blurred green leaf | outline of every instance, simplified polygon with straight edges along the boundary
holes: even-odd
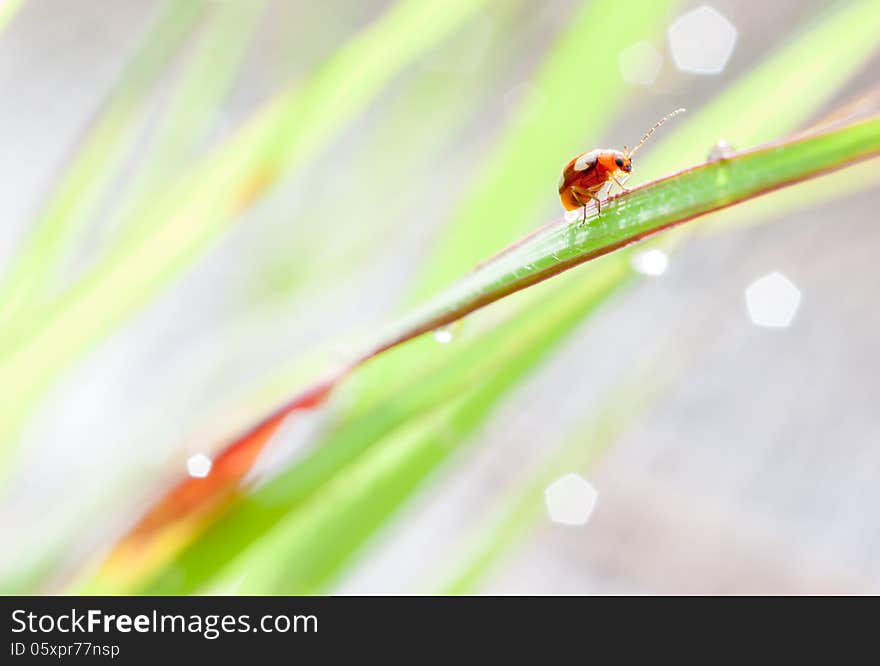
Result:
[[[304,460],[239,502],[232,512],[183,553],[143,591],[150,593],[181,593],[197,590],[226,568],[236,555],[254,543],[256,552],[276,549],[281,542],[298,551],[310,547],[289,537],[272,537],[270,530],[283,521],[285,534],[299,534],[300,509],[306,514],[302,521],[320,530],[321,516],[332,517],[334,537],[310,544],[311,553],[299,567],[297,572],[272,568],[257,577],[276,584],[312,590],[335,572],[345,556],[419,483],[419,478],[466,440],[464,436],[485,420],[490,407],[544,357],[584,314],[598,307],[609,292],[604,287],[621,276],[608,272],[605,282],[597,280],[587,287],[556,294],[541,310],[529,310],[485,335],[455,343],[455,364],[442,357],[436,365],[415,367],[404,385],[388,387],[394,398],[349,415]],[[375,523],[365,523],[362,510],[372,484],[361,486],[347,478],[348,466],[385,437],[404,429],[403,444],[392,444],[395,454],[378,453],[376,459],[386,462],[375,473],[385,479],[386,463],[400,454],[410,468],[395,472],[394,491],[383,485],[382,497],[391,501],[375,507]],[[346,498],[338,507],[327,503],[321,490],[338,475]],[[226,578],[234,579],[257,566],[246,555],[242,566],[232,565]],[[355,473],[358,478],[374,477],[368,462]],[[443,444],[442,451],[435,450],[438,427]],[[249,575],[246,589],[256,592]],[[264,534],[275,547],[262,545]],[[311,566],[321,568],[320,575]]]
[[[162,110],[161,126],[151,140],[146,157],[139,163],[136,178],[127,186],[123,199],[114,215],[116,221],[132,219],[137,211],[146,208],[151,200],[182,171],[205,139],[206,131],[217,118],[217,111],[234,82],[257,22],[265,7],[263,0],[248,0],[244,2],[226,2],[215,4],[204,31],[200,36],[194,53],[177,83],[173,97]]]
[[[662,368],[656,363],[638,367],[628,379],[618,382],[593,412],[589,421],[580,426],[559,451],[553,453],[550,460],[535,470],[530,470],[530,476],[518,484],[512,496],[503,498],[489,517],[479,523],[469,536],[461,539],[465,551],[448,570],[445,581],[438,591],[442,594],[470,594],[477,591],[479,583],[506,553],[510,551],[545,514],[544,493],[546,487],[561,475],[590,467],[638,418],[652,403],[654,398],[674,374],[670,369],[668,360],[664,360]]]
[[[143,112],[148,92],[201,15],[205,4],[204,0],[188,2],[169,2],[155,23],[144,36],[138,49],[120,74],[119,82],[70,163],[65,169],[55,190],[0,283],[0,328],[8,328],[16,315],[24,309],[32,309],[46,300],[47,283],[55,274],[71,239],[75,238],[94,213],[99,200],[122,161],[137,121]],[[14,3],[6,9],[11,12],[18,3]]]
[[[476,72],[441,71],[417,66],[356,132],[348,158],[335,166],[338,179],[348,183],[346,195],[359,203],[358,215],[344,216],[334,222],[334,243],[322,242],[327,230],[315,225],[299,224],[300,220],[318,219],[338,205],[338,192],[329,187],[311,188],[301,211],[282,205],[288,194],[279,191],[280,206],[261,207],[257,214],[263,217],[276,217],[280,207],[283,223],[270,230],[281,232],[269,238],[262,252],[264,271],[254,274],[254,284],[246,287],[241,312],[235,314],[235,320],[247,319],[257,309],[261,318],[290,317],[292,312],[311,317],[314,305],[311,289],[330,289],[335,283],[355,279],[374,257],[376,246],[398,220],[421,203],[433,180],[423,183],[413,177],[413,166],[440,163],[457,153],[457,139],[492,94],[484,79],[494,77],[517,57],[515,40],[495,41]],[[28,581],[46,577],[43,571],[67,557],[67,545],[95,515],[106,515],[105,505],[152,482],[138,467],[118,471],[96,483],[88,497],[73,498],[67,509],[78,503],[81,509],[59,517],[58,523],[48,527],[41,521],[32,531],[53,534],[52,548],[35,537],[32,551],[23,552],[22,562],[40,558],[40,570],[28,576],[25,571],[15,575],[19,591],[26,591]],[[221,442],[275,404],[289,392],[290,385],[301,385],[324,369],[321,354],[312,350],[307,358],[299,358],[256,394],[245,387],[228,395],[211,394],[214,404],[207,417],[203,441]],[[243,334],[237,326],[214,329],[201,338],[201,345],[229,344]],[[492,8],[493,35],[510,28],[517,2]],[[457,32],[438,46],[437,57],[456,49],[461,40]],[[209,36],[222,32],[219,27],[204,36],[198,47],[208,53]],[[55,555],[46,566],[47,551],[54,549]],[[401,190],[396,184],[405,181],[412,185]],[[162,117],[173,111],[166,105]],[[179,121],[170,118],[162,122],[174,124]],[[407,142],[396,140],[404,132]]]
[[[0,438],[5,456],[11,451],[10,441],[35,402],[58,373],[129,318],[196,261],[199,256],[284,169],[292,169],[314,155],[405,66],[461,23],[480,4],[469,0],[452,0],[441,5],[413,0],[403,0],[343,47],[301,87],[284,93],[216,151],[126,225],[131,229],[55,306],[34,312],[0,334],[0,383],[18,386],[18,391],[0,405]]]
[[[878,49],[877,35],[880,31],[880,13],[877,2],[862,0],[841,6],[832,13],[826,11],[798,36],[782,46],[752,73],[731,85],[725,92],[695,115],[691,116],[674,131],[657,137],[647,158],[633,166],[641,178],[653,178],[672,166],[680,167],[704,159],[713,145],[722,139],[738,149],[780,137],[802,125],[838,92],[843,83],[871,59]]]
[[[4,4],[0,8],[0,33],[6,27],[20,8],[24,0],[6,0]]]

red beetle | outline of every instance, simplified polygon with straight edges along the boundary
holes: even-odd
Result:
[[[596,202],[598,212],[601,212],[599,193],[607,183],[617,184],[623,192],[628,190],[618,178],[618,174],[625,181],[632,170],[632,156],[665,121],[686,110],[682,108],[674,111],[663,118],[652,127],[631,151],[625,145],[623,151],[608,149],[597,149],[581,154],[569,161],[562,172],[558,184],[558,190],[562,204],[567,210],[584,209],[584,221],[587,217],[586,208],[591,199]]]

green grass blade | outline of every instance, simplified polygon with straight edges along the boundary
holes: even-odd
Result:
[[[338,478],[325,485],[301,508],[288,514],[272,531],[233,561],[218,580],[212,582],[212,588],[223,589],[233,584],[239,594],[320,594],[360,544],[372,534],[433,469],[453,451],[441,433],[449,431],[464,403],[469,402],[470,395],[466,395],[396,432],[352,465]],[[280,557],[286,566],[277,566]]]
[[[627,42],[654,37],[662,30],[663,21],[677,2],[638,0],[625,3],[590,2],[572,16],[533,80],[514,120],[505,130],[475,183],[436,241],[415,291],[417,298],[424,298],[492,253],[494,249],[517,236],[545,214],[547,202],[562,166],[580,149],[588,149],[587,140],[596,140],[614,118],[628,92],[614,61],[604,63],[597,55],[617,52],[621,46],[621,34],[607,27],[625,25]]]
[[[441,295],[436,302],[418,313],[393,336],[365,357],[461,316],[496,299],[526,287],[632,241],[711,211],[875,154],[880,153],[880,119],[875,118],[845,128],[740,154],[724,161],[709,163],[642,187],[609,205],[603,214],[588,225],[556,225],[534,236]],[[243,534],[246,541],[254,537],[253,529],[262,530],[290,508],[289,502],[280,501],[268,490],[257,493],[246,520],[238,523],[218,540],[204,539],[196,545],[195,565],[190,568],[189,581],[212,569],[209,560],[216,566],[230,550],[235,553]],[[526,345],[507,367],[516,368],[530,358],[531,346]],[[275,506],[278,510],[263,514],[262,522],[254,519],[253,507]],[[600,295],[608,293],[607,287],[619,282],[613,273],[607,272],[608,284],[595,285]],[[479,398],[480,409],[473,412],[467,406],[467,414],[485,414],[488,405],[486,396]],[[328,455],[348,455],[342,447],[327,445]],[[565,326],[560,323],[554,330],[558,336],[570,329],[573,318]],[[495,385],[493,401],[506,384]],[[312,481],[326,471],[319,468]],[[505,376],[506,368],[497,371],[498,376]],[[477,425],[467,417],[468,428]],[[545,345],[535,351],[547,351]]]
[[[836,94],[842,84],[877,52],[880,29],[880,7],[871,0],[861,0],[841,7],[832,13],[824,12],[800,35],[782,48],[752,73],[735,83],[714,101],[670,132],[656,137],[647,157],[635,165],[639,178],[652,178],[672,167],[680,167],[704,159],[712,146],[722,138],[738,149],[778,138],[802,125]]]
[[[400,454],[409,468],[394,471],[393,491],[384,485],[386,466],[381,472],[384,503],[376,511],[370,529],[378,525],[405,496],[405,492],[417,486],[420,478],[467,441],[465,436],[480,425],[491,408],[552,350],[585,314],[599,307],[608,294],[605,283],[595,279],[590,287],[554,295],[541,310],[526,311],[493,331],[472,341],[461,340],[456,363],[450,364],[444,359],[434,366],[415,369],[405,385],[389,388],[396,398],[346,416],[308,458],[242,500],[228,515],[170,564],[167,570],[141,591],[175,593],[195,591],[219,574],[237,579],[240,568],[228,564],[239,552],[254,544],[257,552],[264,552],[263,538],[290,548],[308,548],[298,541],[300,517],[307,525],[320,526],[322,515],[332,518],[339,532],[323,547],[312,544],[311,555],[305,556],[295,575],[289,569],[267,571],[264,579],[295,586],[299,592],[327,582],[346,558],[342,555],[351,552],[368,535],[361,510],[367,491],[341,482],[347,489],[345,506],[335,507],[319,499],[329,479],[347,479],[349,465],[357,464],[358,476],[372,476],[371,463],[355,463],[363,457],[385,461]],[[446,454],[438,456],[434,448],[439,427]],[[607,280],[621,285],[620,276],[608,273]],[[283,536],[273,536],[274,529],[284,522]],[[402,451],[398,436],[405,439],[409,453]],[[249,558],[241,570],[253,570]],[[391,453],[381,451],[387,445]]]
[[[847,127],[736,154],[729,158],[695,167],[640,187],[607,203],[601,216],[595,216],[587,223],[556,223],[522,241],[443,293],[409,317],[392,333],[367,354],[369,358],[410,339],[450,323],[503,297],[531,286],[580,264],[677,225],[726,207],[847,166],[877,155],[880,150],[880,119],[874,118]]]
[[[346,494],[326,496],[320,490],[303,510],[305,515],[290,515],[279,530],[257,546],[258,550],[297,564],[293,572],[288,567],[258,569],[264,573],[255,580],[245,577],[243,587],[245,592],[306,594],[323,592],[360,544],[387,519],[436,466],[449,456],[451,451],[468,440],[468,435],[486,419],[491,410],[539,358],[529,358],[534,350],[544,354],[558,342],[558,337],[535,346],[518,358],[516,363],[493,376],[486,387],[453,402],[426,425],[415,424],[417,434],[408,429],[399,437],[394,437],[332,481],[331,488],[345,488]],[[590,447],[584,447],[582,441],[564,451],[561,459],[529,486],[514,504],[512,513],[493,536],[497,538],[446,591],[462,593],[503,549],[505,543],[527,526],[535,508],[540,506],[540,494],[554,471],[572,464],[583,465],[585,452],[594,457],[615,438],[632,414],[632,397],[645,398],[645,386],[641,383],[639,391],[628,391],[628,401],[605,414],[597,425]],[[874,151],[880,150],[880,124],[879,120],[867,131],[851,138],[855,142],[874,136]],[[233,574],[255,570],[255,562],[247,559],[241,569],[233,568]],[[728,176],[719,172],[712,181],[722,187]],[[396,466],[384,460],[386,454],[399,455]],[[785,171],[784,162],[776,162],[769,170]],[[367,505],[371,508],[366,520],[360,508]],[[383,464],[372,464],[375,456],[382,456]],[[332,543],[325,551],[315,544]],[[556,332],[567,330],[561,322]],[[382,502],[374,499],[381,492]],[[742,167],[750,171],[754,164]],[[820,150],[814,146],[804,150]],[[302,520],[308,527],[304,533]]]
[[[679,126],[670,126],[665,139],[646,147],[647,159],[640,158],[636,165],[638,178],[647,173],[656,175],[663,165],[681,164],[679,155],[692,155],[695,161],[700,161],[719,138],[730,137],[742,147],[775,138],[766,132],[767,127],[781,128],[783,133],[791,131],[807,116],[818,111],[824,101],[838,90],[844,81],[871,57],[877,45],[869,45],[880,26],[880,17],[872,0],[863,0],[840,8],[824,21],[817,22],[756,69],[744,76],[703,110],[689,113]],[[433,351],[423,345],[414,345],[374,364],[358,374],[355,381],[361,385],[363,396],[373,396],[388,379]],[[505,195],[525,209],[529,201],[547,201],[553,198],[553,184],[543,184],[544,174],[536,174],[537,183],[522,183]],[[472,219],[466,211],[480,209],[467,201],[459,218],[454,219],[448,238],[477,233],[485,226],[482,219]],[[440,241],[440,252],[430,263],[439,274],[452,269],[465,247]],[[474,201],[486,201],[484,213],[492,220],[501,213],[487,203],[502,197],[500,192],[494,189],[490,175],[486,186],[490,194],[474,194]],[[789,69],[796,62],[799,68],[817,74],[806,87],[791,84]],[[521,141],[514,136],[500,145],[499,156],[491,161],[493,165],[513,159],[511,150],[504,149],[508,144],[519,145]],[[570,87],[567,79],[552,77],[557,87],[536,86],[554,98],[565,95],[561,88]],[[492,250],[486,251],[459,268],[459,273],[467,270]],[[503,242],[503,234],[496,229],[502,223],[494,222],[496,238],[493,249]],[[566,153],[564,158],[548,171],[554,175],[570,156]],[[798,105],[791,106],[782,92],[794,95]],[[429,276],[422,291],[430,291],[434,281]],[[743,104],[744,99],[761,100],[762,104]],[[843,32],[849,35],[845,41],[834,41]],[[467,228],[460,232],[456,231],[456,223],[463,223]],[[547,134],[560,130],[560,123],[556,123]],[[621,256],[607,261],[629,261]],[[761,201],[753,205],[773,207]],[[529,193],[525,199],[520,198],[523,192]],[[533,102],[526,100],[526,108]]]

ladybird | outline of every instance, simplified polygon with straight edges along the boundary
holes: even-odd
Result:
[[[617,184],[623,192],[628,191],[624,184],[632,171],[632,156],[651,136],[661,125],[671,118],[686,111],[682,107],[668,114],[647,131],[639,143],[631,150],[624,146],[623,151],[611,149],[598,149],[583,153],[570,160],[563,170],[558,182],[558,191],[562,205],[567,210],[583,209],[585,222],[587,218],[586,208],[590,201],[596,201],[597,212],[601,213],[601,204],[599,193],[606,184]]]

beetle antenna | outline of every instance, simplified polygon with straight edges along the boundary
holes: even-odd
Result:
[[[654,132],[668,120],[681,113],[683,113],[687,110],[684,108],[679,108],[668,114],[661,119],[653,126],[648,130],[638,144],[630,151],[624,148],[624,153],[627,157],[631,157],[654,133]]]

